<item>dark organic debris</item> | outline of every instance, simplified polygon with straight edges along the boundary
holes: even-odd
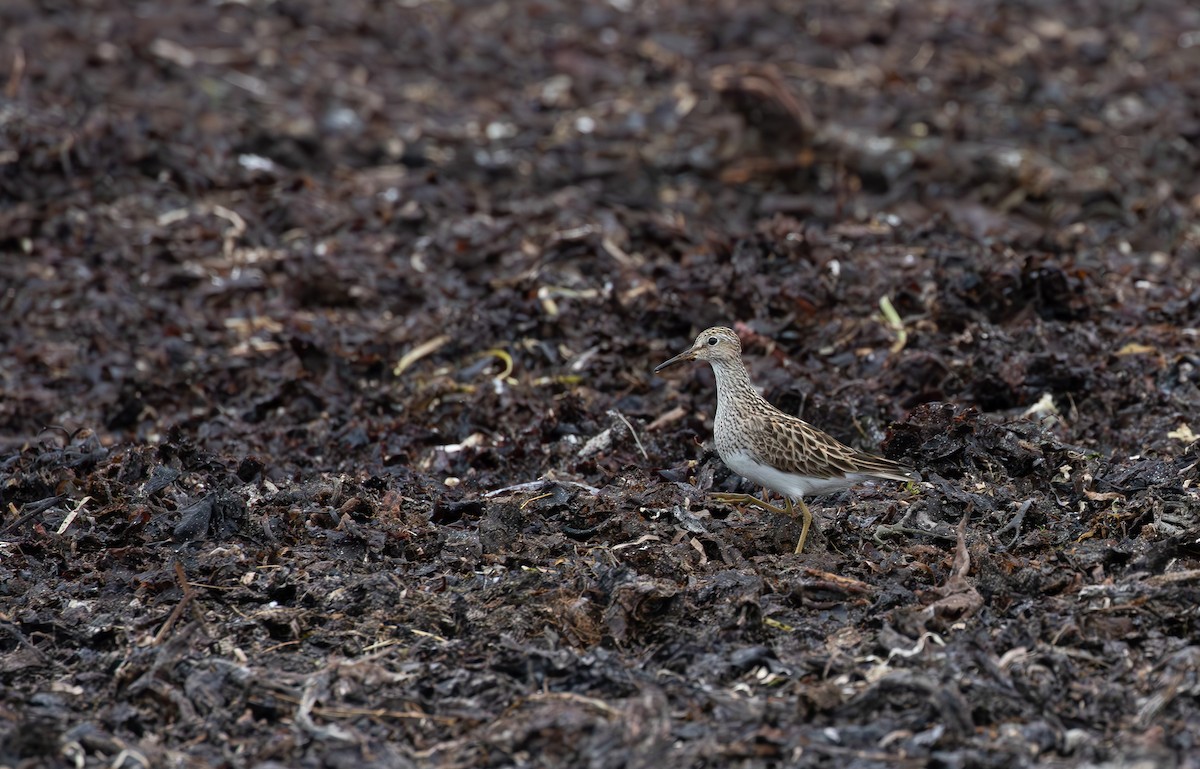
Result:
[[[206,2],[0,2],[0,765],[304,767],[908,767],[1195,766],[1200,718],[1196,599],[1200,585],[1200,116],[1200,17],[1192,3],[840,2]],[[918,467],[921,482],[868,484],[810,500],[819,529],[806,553],[795,557],[796,520],[714,503],[711,492],[756,492],[711,451],[713,379],[703,367],[658,379],[651,368],[711,324],[737,328],[753,377],[771,401],[850,444]]]

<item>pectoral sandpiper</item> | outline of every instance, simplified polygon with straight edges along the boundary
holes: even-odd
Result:
[[[720,501],[754,506],[772,512],[794,515],[792,499],[798,504],[803,517],[802,528],[795,552],[802,552],[812,521],[812,515],[803,499],[804,495],[829,493],[872,478],[905,481],[918,480],[917,474],[895,462],[853,449],[802,420],[784,413],[773,406],[752,386],[741,356],[741,344],[735,331],[724,327],[713,327],[702,332],[689,349],[657,366],[655,374],[685,361],[704,360],[711,365],[716,378],[717,404],[714,426],[714,437],[718,455],[730,469],[757,484],[784,495],[785,507],[779,508],[750,494],[714,494],[714,498]]]

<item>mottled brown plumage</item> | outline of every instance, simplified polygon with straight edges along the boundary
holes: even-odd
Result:
[[[842,489],[868,479],[916,480],[918,475],[898,463],[851,448],[800,419],[781,412],[769,403],[751,384],[741,357],[741,343],[731,328],[715,327],[701,332],[691,348],[656,367],[656,373],[684,361],[705,360],[713,367],[717,388],[717,407],[714,425],[714,438],[718,454],[730,469],[758,484],[782,494],[786,503],[782,510],[750,495],[713,495],[720,500],[751,504],[771,511],[793,513],[792,500],[798,501],[803,517],[802,532],[795,552],[801,552],[813,517],[802,497]]]

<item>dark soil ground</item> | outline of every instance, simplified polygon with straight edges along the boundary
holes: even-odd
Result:
[[[0,765],[18,767],[772,767],[1200,766],[1200,9],[1192,2],[767,1],[221,2],[5,0],[0,18]],[[712,502],[710,492],[747,490],[710,449],[714,380],[700,364],[657,378],[650,370],[715,323],[738,328],[753,378],[771,401],[852,444],[914,465],[924,482],[868,484],[812,502],[821,529],[804,555],[791,555],[798,522]]]

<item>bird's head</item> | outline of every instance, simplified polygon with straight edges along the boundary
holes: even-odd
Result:
[[[741,358],[741,347],[739,338],[732,329],[724,327],[712,327],[700,333],[691,347],[654,368],[655,374],[680,363],[696,360],[737,362]]]

